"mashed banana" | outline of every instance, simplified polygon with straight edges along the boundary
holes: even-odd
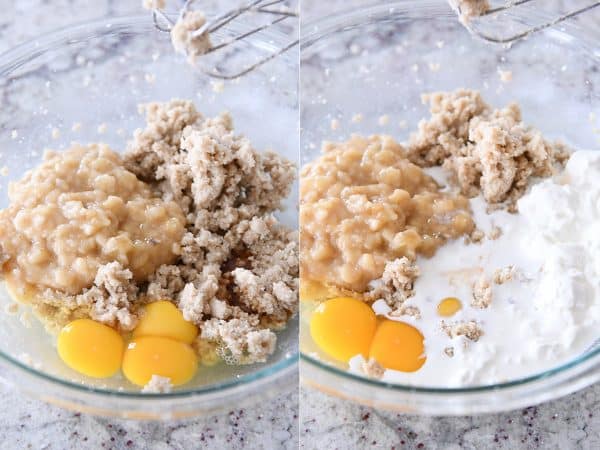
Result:
[[[33,285],[40,289],[49,288],[75,295],[92,285],[100,266],[115,261],[128,268],[136,281],[142,281],[155,272],[160,265],[172,263],[180,252],[179,243],[184,232],[185,220],[182,210],[175,202],[161,199],[150,187],[125,168],[119,155],[104,145],[94,144],[84,147],[76,144],[63,153],[47,152],[43,163],[9,186],[10,207],[0,211],[0,245],[7,258],[2,267],[4,273],[9,274],[13,285]]]
[[[301,174],[300,230],[301,234],[301,275],[303,279],[334,285],[359,292],[364,291],[372,280],[381,279],[386,263],[402,257],[415,258],[417,253],[430,256],[448,239],[470,233],[475,228],[469,212],[468,200],[464,196],[442,192],[436,182],[421,169],[408,160],[404,148],[389,137],[376,135],[368,138],[353,136],[349,141],[340,143],[325,143],[321,157],[303,167]]]

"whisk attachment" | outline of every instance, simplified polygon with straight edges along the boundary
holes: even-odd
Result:
[[[549,21],[526,29],[517,33],[507,36],[497,36],[482,30],[480,26],[474,27],[469,23],[466,24],[471,32],[481,38],[489,42],[500,44],[509,44],[518,40],[572,18],[590,11],[600,6],[600,1],[595,1],[589,5],[564,13]],[[481,18],[493,18],[497,19],[501,14],[506,12],[513,8],[529,3],[536,0],[518,0],[514,1],[510,1],[505,5],[489,9],[476,17],[477,25],[482,24]],[[461,15],[460,7],[458,5],[458,11]]]
[[[198,56],[209,54],[228,47],[246,38],[276,25],[288,19],[298,18],[298,13],[283,5],[285,0],[253,0],[248,3],[219,15],[204,23],[197,29],[190,32],[190,38],[195,40],[202,39],[209,45],[202,49]],[[247,14],[270,16],[269,20],[265,23],[257,26],[248,31],[230,38],[215,45],[211,44],[208,38],[211,34],[217,31],[233,21]],[[299,40],[295,39],[277,50],[240,70],[231,73],[227,73],[216,69],[211,70],[201,69],[204,73],[212,77],[226,80],[230,80],[243,76],[284,53],[298,44]],[[172,19],[161,9],[153,9],[152,13],[155,26],[159,31],[170,33],[185,16],[191,9],[192,0],[187,0],[180,12],[177,22]]]

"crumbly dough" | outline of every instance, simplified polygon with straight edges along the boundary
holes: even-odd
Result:
[[[142,4],[143,8],[148,10],[159,9],[164,9],[166,5],[166,0],[142,0]]]
[[[173,386],[170,378],[157,375],[153,374],[150,380],[142,389],[142,393],[168,393],[172,391]]]
[[[467,237],[466,241],[469,243],[481,243],[485,237],[485,233],[481,230],[480,229],[476,229]]]
[[[480,326],[474,321],[465,321],[449,324],[442,320],[442,330],[451,338],[455,338],[461,336],[463,336],[469,340],[474,342],[478,341],[480,337],[484,334]]]
[[[141,232],[152,233],[135,239],[135,244],[146,250],[133,258],[131,249],[110,253],[111,257],[99,260],[91,277],[76,290],[70,286],[42,284],[46,288],[42,293],[25,291],[21,295],[35,299],[35,309],[54,330],[75,318],[90,317],[126,332],[136,326],[138,308],[149,301],[168,299],[177,304],[186,318],[200,327],[200,336],[194,346],[200,353],[200,360],[214,362],[215,355],[235,364],[263,361],[274,351],[276,340],[273,330],[283,328],[298,307],[298,233],[281,225],[272,214],[289,194],[295,175],[295,165],[272,152],[258,153],[247,139],[234,133],[231,117],[227,113],[211,119],[203,117],[189,101],[174,100],[166,103],[151,103],[140,108],[146,115],[146,127],[136,131],[122,159],[100,145],[51,156],[44,171],[53,175],[67,165],[66,176],[96,180],[99,176],[84,175],[88,165],[96,170],[119,170],[111,184],[102,177],[101,182],[112,187],[110,201],[127,198],[128,193],[137,192],[133,199],[146,207],[129,215],[117,212],[108,216],[103,226],[110,229],[136,219],[135,226],[143,231],[130,230],[131,236]],[[51,176],[41,178],[28,175],[20,185],[32,187],[28,199],[21,188],[13,190],[25,207],[49,190],[34,184],[38,181],[51,180]],[[0,235],[6,269],[13,267],[12,261],[32,256],[18,252],[4,227]],[[152,251],[166,242],[172,232],[164,228],[175,220],[178,224],[174,240],[162,249],[157,263]],[[38,227],[40,239],[48,239],[54,229],[36,222],[37,213],[30,222]],[[62,182],[56,197],[70,199],[69,184]],[[0,213],[9,226],[11,211],[16,211],[17,204]],[[138,259],[153,267],[141,271]],[[91,222],[83,220],[80,227],[86,231]],[[49,181],[51,193],[58,189]],[[157,211],[157,204],[168,213]],[[33,281],[48,279],[41,275]]]
[[[375,135],[367,138],[355,136],[346,142],[324,144],[322,156],[302,168],[300,194],[301,269],[303,278],[325,284],[331,284],[362,293],[370,282],[380,278],[388,261],[404,257],[414,260],[417,252],[429,256],[448,239],[471,233],[473,226],[467,199],[460,195],[443,192],[433,179],[408,160],[404,148],[388,136]]]
[[[452,8],[459,13],[459,21],[465,25],[469,24],[472,19],[480,16],[485,13],[490,9],[490,5],[488,0],[449,0],[449,3]]]
[[[497,226],[493,226],[490,230],[487,237],[491,240],[495,240],[499,238],[502,234],[502,229]]]
[[[163,264],[175,262],[179,252],[179,243],[184,231],[185,218],[181,209],[174,201],[160,198],[160,194],[126,169],[120,156],[104,145],[93,144],[86,147],[76,144],[64,152],[46,152],[43,164],[28,172],[20,181],[9,184],[9,206],[0,212],[0,245],[5,256],[2,273],[9,276],[14,285],[33,285],[41,289],[48,288],[71,294],[76,294],[91,286],[100,266],[116,260],[128,269],[135,281],[143,281]]]
[[[442,165],[451,172],[463,194],[472,198],[481,192],[488,203],[494,205],[506,205],[509,210],[514,211],[515,203],[523,194],[532,178],[552,176],[568,157],[569,153],[563,145],[546,141],[538,130],[523,124],[519,106],[513,103],[502,109],[494,110],[483,101],[479,92],[463,89],[450,92],[438,92],[422,95],[423,102],[430,105],[431,118],[420,122],[416,133],[412,133],[408,146],[408,156],[416,164],[423,167]]]
[[[492,291],[491,284],[488,278],[483,273],[475,282],[473,285],[472,298],[471,304],[474,308],[483,309],[488,308],[492,301]]]
[[[421,315],[417,310],[404,308],[403,305],[406,300],[414,295],[413,286],[414,282],[419,275],[419,269],[411,260],[406,257],[402,257],[387,263],[380,280],[372,286],[368,290],[363,297],[366,301],[373,302],[381,299],[385,301],[395,314],[400,315],[408,314],[411,315]]]
[[[385,368],[380,365],[374,358],[369,358],[369,360],[362,363],[361,367],[364,374],[372,378],[381,379],[385,372]]]
[[[206,19],[203,13],[197,10],[189,10],[182,14],[171,30],[171,39],[174,49],[178,52],[187,56],[189,62],[193,64],[199,56],[203,55],[209,51],[212,46],[209,34],[206,32],[199,35],[193,34],[198,30],[206,23]]]

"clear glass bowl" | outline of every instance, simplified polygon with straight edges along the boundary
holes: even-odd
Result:
[[[156,31],[149,15],[102,20],[70,27],[44,36],[0,55],[0,166],[8,168],[8,175],[0,178],[0,207],[7,207],[7,184],[40,162],[43,148],[65,149],[71,141],[87,142],[96,141],[108,142],[115,150],[123,150],[134,129],[143,125],[143,117],[136,112],[138,103],[175,98],[193,99],[201,113],[212,115],[228,109],[232,114],[237,132],[247,135],[258,149],[272,149],[297,162],[298,136],[298,108],[297,93],[298,53],[291,51],[239,80],[221,86],[186,63],[183,58],[172,51],[168,34]],[[99,414],[141,418],[173,418],[211,412],[267,397],[296,386],[298,350],[298,320],[293,318],[285,330],[279,333],[277,349],[266,364],[243,366],[219,365],[213,368],[202,367],[192,382],[167,394],[144,394],[122,377],[100,380],[83,377],[66,367],[57,356],[54,338],[48,335],[36,318],[18,320],[26,309],[22,305],[17,316],[3,312],[10,299],[4,287],[0,286],[0,362],[3,378],[36,397],[67,407]],[[276,30],[269,30],[244,40],[236,50],[220,56],[219,64],[242,64],[266,55],[290,39]],[[279,217],[289,226],[297,227],[297,185]],[[216,40],[247,31],[252,24],[237,21],[216,34]]]
[[[352,133],[388,133],[403,142],[428,110],[420,102],[420,93],[464,87],[481,90],[487,102],[499,106],[515,100],[521,104],[525,121],[537,127],[550,138],[560,138],[577,149],[599,148],[598,123],[590,123],[594,113],[600,118],[600,76],[597,68],[600,61],[599,48],[591,33],[572,23],[534,35],[508,48],[488,44],[471,37],[459,23],[445,2],[424,0],[384,3],[357,9],[303,25],[301,56],[301,124],[301,164],[311,161],[319,154],[321,140],[346,139]],[[409,413],[440,415],[469,414],[506,410],[549,400],[585,387],[600,379],[600,348],[596,346],[567,364],[527,378],[500,384],[460,389],[427,388],[384,383],[348,373],[345,368],[315,356],[318,352],[309,334],[308,314],[301,314],[301,380],[324,391],[376,407],[387,408]],[[541,22],[550,15],[532,7],[524,16],[510,18],[524,25]],[[513,81],[506,83],[500,81],[498,68],[513,72]],[[352,118],[358,112],[365,117],[360,123],[353,123]],[[389,115],[389,124],[381,126],[378,117]],[[336,118],[341,126],[333,131],[330,122]]]

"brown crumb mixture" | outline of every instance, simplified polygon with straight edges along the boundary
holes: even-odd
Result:
[[[289,193],[295,174],[294,164],[273,153],[257,153],[246,138],[234,134],[231,117],[226,114],[213,118],[204,118],[189,101],[176,100],[166,103],[152,103],[145,106],[147,126],[136,133],[125,157],[127,167],[143,180],[159,187],[164,197],[173,199],[180,205],[187,218],[186,232],[181,240],[181,259],[175,264],[161,266],[149,280],[146,290],[149,299],[167,298],[176,300],[186,319],[194,322],[201,328],[200,339],[217,343],[221,356],[234,363],[249,363],[263,361],[274,351],[276,338],[272,330],[283,327],[297,309],[298,287],[298,254],[297,233],[282,226],[271,214]]]
[[[502,234],[502,229],[497,226],[493,226],[489,232],[487,237],[491,240],[495,240],[499,238]]]
[[[364,295],[364,299],[370,302],[374,302],[381,299],[385,301],[392,310],[398,312],[406,300],[414,295],[413,288],[414,282],[419,275],[419,270],[415,263],[406,257],[402,257],[394,260],[386,264],[381,278]]]
[[[444,354],[449,357],[454,357],[454,347],[446,347],[444,350]]]
[[[481,243],[485,237],[485,233],[479,229],[475,229],[470,235],[466,237],[466,242],[469,243]]]
[[[390,312],[389,316],[396,317],[407,316],[412,317],[416,319],[421,319],[421,313],[419,308],[415,306],[411,305],[403,305]]]
[[[195,63],[196,59],[210,50],[212,46],[209,34],[205,32],[201,34],[194,33],[198,30],[206,23],[206,19],[203,13],[197,10],[188,10],[181,15],[171,30],[171,39],[174,49],[179,53],[186,55],[191,64]]]
[[[430,105],[431,118],[419,122],[418,131],[411,135],[408,151],[409,158],[419,166],[431,166],[442,165],[450,171],[463,194],[472,197],[482,193],[488,204],[500,206],[505,205],[510,211],[514,211],[515,203],[524,193],[530,180],[535,177],[547,177],[553,175],[558,167],[563,165],[568,157],[568,152],[562,144],[547,142],[538,130],[522,123],[520,107],[513,103],[502,109],[494,110],[483,101],[479,92],[463,89],[450,92],[438,92],[422,95],[423,102]]]
[[[478,17],[484,14],[490,9],[490,5],[488,0],[449,0],[450,6],[459,13],[459,21],[465,25],[467,25],[473,18]]]
[[[490,282],[488,278],[483,274],[474,282],[473,286],[471,306],[476,308],[483,309],[488,308],[492,301],[492,290]]]
[[[516,269],[512,264],[503,268],[500,268],[495,270],[493,279],[494,283],[500,285],[510,281],[516,276]]]
[[[142,4],[143,8],[148,10],[159,9],[164,9],[166,5],[166,0],[142,0]]]
[[[365,375],[366,375],[372,378],[381,379],[385,372],[385,368],[380,365],[374,358],[369,358],[369,360],[362,363],[361,367]]]
[[[451,324],[449,324],[442,320],[442,330],[451,338],[462,336],[474,342],[478,341],[480,337],[484,334],[482,329],[480,327],[474,320],[466,322],[458,322]]]

